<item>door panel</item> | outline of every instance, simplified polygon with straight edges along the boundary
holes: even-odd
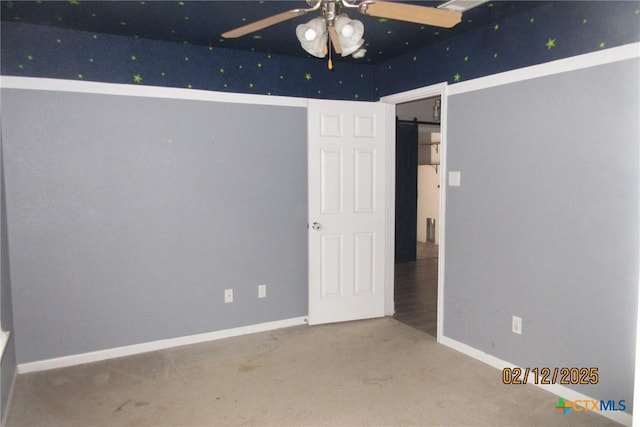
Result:
[[[368,293],[370,294],[375,292],[374,283],[375,272],[374,270],[375,248],[375,237],[374,233],[357,233],[355,236],[355,264],[356,268],[355,275],[355,291],[356,295]]]
[[[386,183],[385,166],[386,109],[384,104],[378,103],[310,100],[308,110],[309,148],[309,324],[316,324],[384,316],[384,280]]]
[[[358,213],[373,213],[375,208],[375,184],[376,180],[375,171],[375,150],[356,150],[355,155],[355,211]]]
[[[344,183],[342,173],[343,167],[342,154],[342,150],[327,150],[321,149],[321,167],[320,171],[322,206],[322,214],[338,214],[342,212],[343,192]]]
[[[322,298],[339,297],[343,294],[342,256],[343,252],[342,235],[325,235],[321,237],[322,256],[321,257],[322,261],[321,266],[321,276],[320,280],[322,287],[321,292]]]

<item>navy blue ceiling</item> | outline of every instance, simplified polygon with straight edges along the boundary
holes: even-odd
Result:
[[[127,36],[249,51],[305,57],[309,56],[299,45],[295,36],[295,27],[316,16],[311,14],[293,19],[238,39],[222,39],[221,33],[254,21],[291,9],[309,7],[304,0],[219,1],[95,1],[71,0],[67,1],[2,1],[1,19],[5,21],[46,25],[76,30]],[[541,2],[527,1],[491,1],[466,12],[461,23],[452,29],[444,29],[370,17],[349,11],[350,17],[359,19],[364,22],[368,54],[362,59],[333,59],[338,60],[374,64],[431,45],[481,26],[489,25],[537,6]],[[435,7],[443,2],[425,1],[411,1],[411,3]]]

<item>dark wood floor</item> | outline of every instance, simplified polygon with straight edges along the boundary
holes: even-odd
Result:
[[[437,293],[438,271],[438,258],[419,259],[414,262],[395,264],[395,313],[394,318],[435,337],[437,325]]]

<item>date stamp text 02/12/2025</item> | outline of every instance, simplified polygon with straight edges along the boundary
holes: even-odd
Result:
[[[569,368],[565,367],[557,368],[550,368],[546,367],[540,368],[523,368],[516,367],[512,368],[504,368],[502,371],[502,380],[504,384],[527,384],[530,379],[535,384],[561,384],[565,385],[574,384],[597,384],[599,381],[598,368],[592,367],[589,368],[585,367],[579,368],[575,367]]]

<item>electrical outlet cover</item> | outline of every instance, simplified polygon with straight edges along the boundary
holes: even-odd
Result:
[[[512,332],[516,333],[517,334],[522,334],[522,319],[519,317],[514,315],[513,317],[512,315]]]

